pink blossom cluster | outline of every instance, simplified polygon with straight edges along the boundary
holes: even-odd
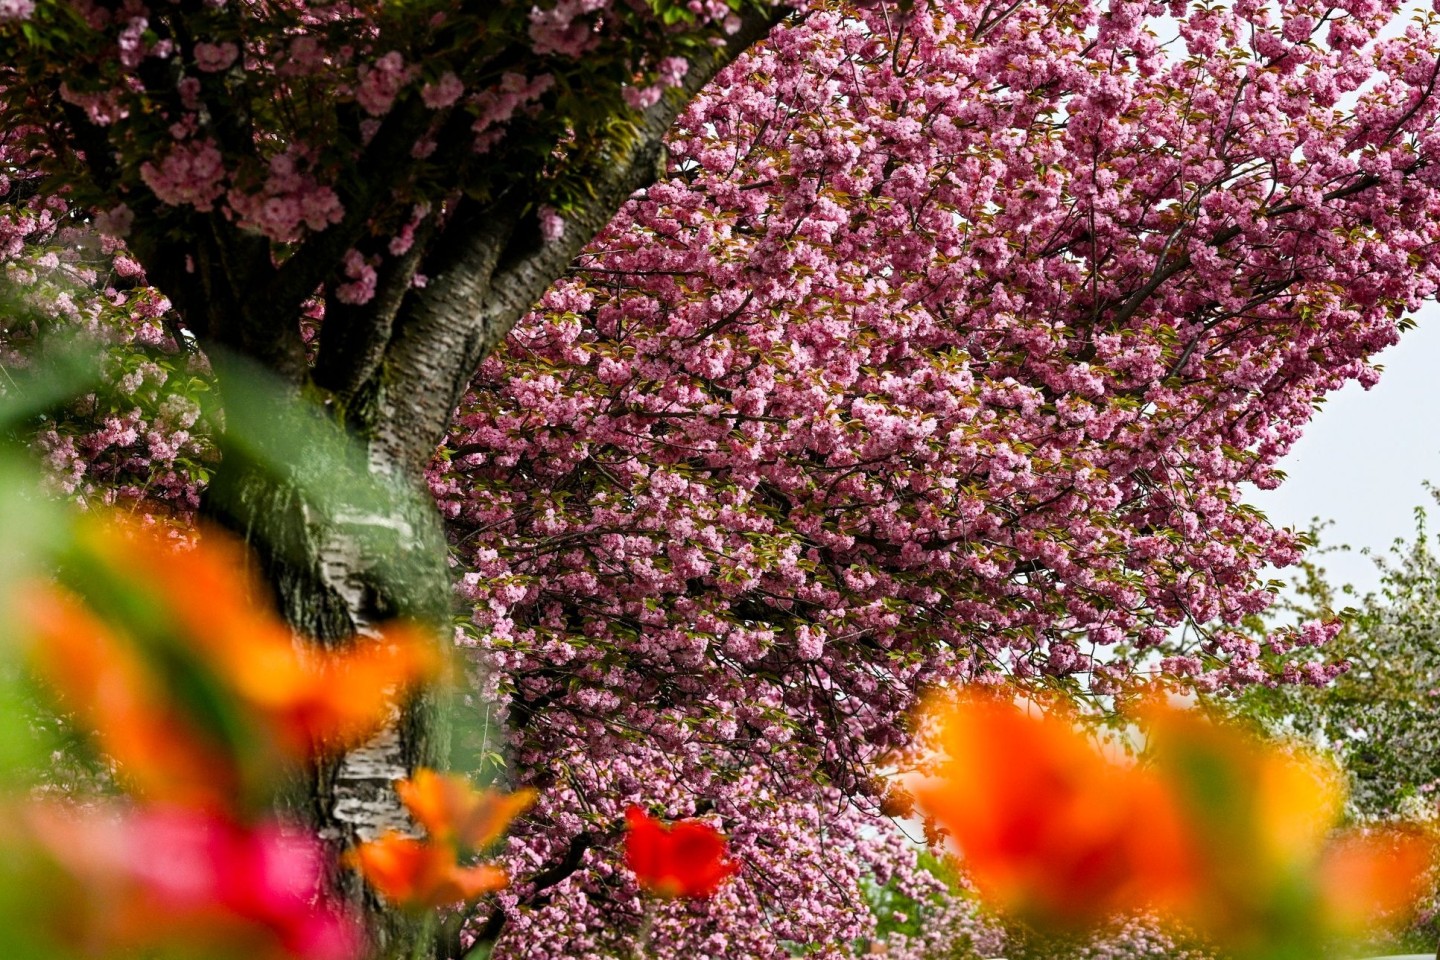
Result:
[[[426,106],[432,109],[443,109],[453,105],[460,97],[464,90],[464,84],[453,71],[447,71],[434,82],[425,84],[422,89],[422,99]]]
[[[110,374],[114,379],[115,395],[90,395],[79,400],[72,416],[61,419],[36,433],[34,447],[54,491],[93,505],[126,504],[147,512],[191,517],[198,506],[200,489],[215,458],[208,431],[200,424],[200,407],[195,399],[166,385],[175,362],[162,356],[163,364],[144,359],[144,354],[125,354],[138,343],[117,345],[116,360]]]
[[[506,125],[520,112],[534,108],[536,101],[552,87],[554,78],[549,73],[527,78],[524,74],[508,71],[495,83],[478,93],[475,99],[477,117],[471,127],[476,136],[475,151],[484,154],[504,137]]]
[[[239,55],[239,48],[235,43],[224,41],[218,43],[196,43],[194,50],[196,69],[203,72],[213,73],[228,69],[235,62]]]
[[[0,0],[0,22],[7,21],[15,21],[27,19],[33,14],[35,7],[34,0]]]
[[[555,242],[564,236],[566,224],[564,219],[559,212],[549,205],[543,205],[536,211],[542,237],[548,242]]]
[[[291,242],[300,239],[302,224],[311,231],[318,231],[343,220],[344,208],[333,189],[320,185],[313,173],[303,170],[303,161],[291,151],[277,155],[269,160],[267,177],[260,191],[250,193],[234,188],[227,193],[227,199],[241,226],[258,231],[276,242]]]
[[[392,50],[375,60],[373,64],[362,64],[358,69],[359,82],[355,92],[356,99],[369,115],[379,117],[389,112],[399,92],[409,79],[410,72],[406,69],[403,55],[398,51]]]
[[[344,272],[349,281],[338,286],[335,292],[336,299],[343,303],[357,305],[367,303],[374,297],[377,278],[375,266],[358,251],[352,248],[346,255],[344,262]]]
[[[941,890],[916,890],[920,911],[917,920],[918,931],[913,934],[894,932],[875,942],[870,952],[880,952],[888,960],[941,960],[945,958],[968,957],[980,960],[1005,956],[1007,943],[1004,929],[996,919],[985,915],[976,898],[943,888]],[[1141,955],[1132,958],[1117,956],[1103,960],[1142,960]],[[909,918],[893,917],[898,922]]]
[[[119,120],[125,119],[129,113],[128,106],[124,104],[119,91],[112,88],[95,91],[77,91],[67,82],[62,82],[58,91],[63,101],[81,107],[90,121],[101,126],[107,126]]]
[[[40,196],[13,203],[15,181],[0,196],[0,288],[7,300],[7,315],[0,322],[0,364],[17,371],[45,358],[47,328],[62,327],[107,345],[106,388],[79,398],[65,415],[46,420],[32,439],[53,491],[90,504],[125,503],[146,512],[191,514],[198,505],[199,489],[215,457],[197,400],[209,369],[170,336],[162,324],[171,304],[145,282],[142,269],[122,251],[113,235],[97,238],[77,222],[76,213],[62,199]],[[106,215],[108,228],[124,226],[125,211],[118,209]],[[15,159],[6,146],[0,142],[0,159]],[[0,377],[0,397],[6,388]]]
[[[1096,934],[1077,951],[1075,960],[1210,960],[1211,955],[1193,944],[1188,944],[1173,932],[1174,923],[1167,924],[1159,917],[1144,914],[1123,918]]]
[[[189,204],[201,211],[209,211],[223,193],[226,174],[222,156],[214,141],[206,139],[175,144],[158,163],[148,161],[141,165],[140,172],[142,179],[162,202],[177,206]]]
[[[0,127],[61,125],[48,140],[53,168],[65,170],[97,212],[125,206],[157,230],[193,237],[211,214],[288,246],[341,224],[357,183],[373,176],[392,178],[392,191],[358,191],[373,210],[365,223],[382,251],[403,225],[407,209],[457,195],[489,196],[548,167],[551,181],[568,160],[556,142],[597,145],[615,135],[607,117],[629,101],[653,103],[663,89],[681,83],[694,56],[740,23],[729,3],[708,0],[650,7],[607,0],[508,1],[472,11],[395,13],[372,5],[291,3],[283,11],[213,1],[190,11],[142,0],[113,4],[65,0],[74,10],[73,30],[51,17],[42,24],[43,40],[6,48],[6,88],[0,89]],[[331,253],[327,294],[362,302],[364,291],[341,258]],[[0,8],[1,39],[17,36],[34,8],[28,0],[10,0]],[[86,133],[55,117],[53,91],[103,131]],[[467,148],[479,154],[507,153],[501,164],[457,162]],[[404,143],[405,153],[374,170],[375,155],[391,156],[389,137]],[[276,158],[294,160],[291,173],[275,173]],[[617,55],[583,59],[603,46]]]
[[[646,86],[628,85],[622,91],[622,95],[626,102],[632,109],[643,110],[658,102],[665,89],[679,86],[688,71],[689,62],[679,57],[667,57],[659,63],[656,72],[656,82]]]
[[[20,207],[10,206],[0,209],[0,264],[5,264],[8,268],[23,269],[19,263],[29,244],[36,238],[52,236],[57,226],[56,210],[37,203],[32,203]],[[13,185],[8,181],[5,185],[7,193]]]
[[[892,862],[905,868],[877,872],[867,889],[868,908],[877,921],[875,933],[856,943],[856,956],[880,955],[901,960],[941,960],[945,958],[968,958],[976,960],[1006,956],[1010,944],[1002,918],[986,909],[963,870],[963,864],[947,853],[928,857],[920,869],[911,869],[900,856]],[[923,833],[917,830],[912,837],[904,827],[890,831],[904,846],[913,849]]]
[[[531,7],[528,17],[528,32],[534,53],[565,58],[578,58],[594,50],[614,33],[614,24],[622,21],[623,15],[614,14],[615,0],[551,0]],[[717,23],[732,33],[738,22],[733,5],[723,0],[666,0],[652,5],[654,12],[664,15],[667,7],[674,7],[684,23],[700,29]],[[809,4],[797,3],[790,6],[800,10]]]
[[[610,0],[557,0],[549,9],[531,8],[529,33],[536,51],[543,54],[556,53],[571,57],[578,57],[594,47],[600,40],[597,15],[611,6]]]

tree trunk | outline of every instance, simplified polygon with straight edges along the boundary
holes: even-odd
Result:
[[[231,380],[225,409],[231,438],[222,443],[223,462],[207,491],[201,512],[244,538],[257,555],[263,578],[271,584],[280,612],[299,634],[327,648],[341,647],[358,637],[373,636],[381,623],[399,617],[432,626],[441,656],[449,656],[451,599],[446,563],[447,549],[438,513],[419,476],[386,472],[357,503],[343,474],[376,474],[365,449],[346,448],[342,430],[294,402],[267,410],[247,410],[250,396],[236,404],[232,393],[254,394],[254,385]],[[389,958],[430,958],[438,949],[433,919],[386,910],[353,872],[339,865],[339,856],[357,842],[372,839],[390,829],[414,829],[392,785],[421,766],[443,766],[449,747],[441,693],[431,689],[395,704],[391,721],[365,744],[317,763],[282,799],[283,812],[314,829],[325,846],[332,869],[327,879],[331,894],[362,915],[373,956]],[[259,451],[253,448],[257,430],[280,440]],[[298,416],[308,420],[299,431],[284,422]],[[315,443],[316,432],[329,433],[333,444]]]

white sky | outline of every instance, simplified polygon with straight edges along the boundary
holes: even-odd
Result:
[[[1335,521],[1324,535],[1324,543],[1351,545],[1355,552],[1329,555],[1322,561],[1333,584],[1352,583],[1361,594],[1377,588],[1379,580],[1372,561],[1358,552],[1363,548],[1383,554],[1396,538],[1414,536],[1414,507],[1433,504],[1422,485],[1427,479],[1440,485],[1440,306],[1430,303],[1417,315],[1418,325],[1377,359],[1385,369],[1378,384],[1368,392],[1353,383],[1329,398],[1281,466],[1289,476],[1277,491],[1250,491],[1249,501],[1264,511],[1276,525],[1306,528],[1314,516]]]

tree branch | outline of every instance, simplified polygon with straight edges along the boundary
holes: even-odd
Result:
[[[660,172],[664,136],[688,103],[716,74],[764,36],[790,12],[783,7],[749,15],[717,51],[697,54],[679,92],[662,98],[641,115],[635,142],[611,157],[609,166],[593,180],[593,200],[568,214],[565,236],[550,242],[543,241],[525,197],[501,197],[478,217],[475,232],[463,237],[449,227],[435,246],[448,260],[445,269],[431,273],[427,288],[412,293],[380,374],[381,423],[377,429],[375,454],[384,462],[411,473],[422,468],[440,442],[451,413],[479,362],[493,350],[635,191],[653,182]]]
[[[594,837],[586,830],[572,838],[566,852],[559,861],[543,870],[529,881],[530,891],[524,903],[533,904],[540,893],[566,879],[577,871],[586,853],[594,843]],[[497,908],[488,916],[484,925],[478,930],[473,944],[488,944],[497,941],[508,918],[503,909]]]
[[[432,213],[416,228],[416,236],[410,249],[403,256],[383,258],[378,272],[377,291],[373,301],[364,305],[347,305],[333,298],[327,298],[324,327],[312,377],[317,386],[330,390],[347,399],[374,375],[390,340],[395,320],[412,286],[424,252],[436,231],[435,217]]]
[[[414,143],[429,121],[428,111],[416,97],[410,97],[388,115],[355,166],[366,174],[356,178],[348,190],[344,180],[337,184],[345,212],[342,221],[310,238],[280,268],[263,292],[262,299],[281,313],[292,312],[326,280],[348,250],[365,236],[376,208],[390,197],[396,183],[402,180],[411,162],[410,153]]]

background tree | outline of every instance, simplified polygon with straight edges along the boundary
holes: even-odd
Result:
[[[1336,582],[1323,567],[1326,552],[1351,549],[1343,545],[1318,548],[1299,565],[1289,590],[1268,619],[1342,614],[1344,626],[1328,647],[1327,656],[1342,658],[1348,669],[1325,687],[1259,687],[1246,691],[1234,706],[1238,713],[1279,735],[1295,737],[1331,752],[1350,781],[1350,815],[1361,822],[1380,823],[1397,820],[1433,822],[1436,816],[1436,789],[1440,784],[1440,725],[1435,710],[1440,691],[1440,565],[1425,508],[1416,508],[1416,530],[1411,538],[1397,539],[1387,554],[1372,557],[1381,575],[1379,590],[1358,597],[1350,585]],[[1374,952],[1430,952],[1440,937],[1440,907],[1432,897],[1398,938],[1382,938],[1372,945]],[[1323,526],[1314,535],[1323,543]]]
[[[473,606],[471,638],[494,666],[521,769],[543,788],[538,814],[511,844],[518,865],[585,851],[567,882],[490,915],[516,953],[621,954],[645,919],[631,889],[614,875],[613,827],[627,802],[661,803],[671,815],[718,812],[750,870],[728,898],[667,913],[666,956],[726,949],[754,957],[852,936],[859,898],[834,838],[856,838],[856,813],[905,810],[872,776],[907,739],[906,712],[920,686],[1014,678],[1043,695],[1093,695],[1104,710],[1153,680],[1210,693],[1266,682],[1328,681],[1336,666],[1295,650],[1321,645],[1338,627],[1318,620],[1257,638],[1243,624],[1271,600],[1259,571],[1294,561],[1302,543],[1242,502],[1241,484],[1279,482],[1273,468],[1327,389],[1375,374],[1364,358],[1398,335],[1400,315],[1434,290],[1434,201],[1426,149],[1436,62],[1425,29],[1366,47],[1384,12],[1309,7],[1189,9],[1170,48],[1159,46],[1159,7],[1020,4],[1001,19],[986,5],[944,4],[897,24],[887,10],[815,10],[719,77],[681,118],[670,139],[671,175],[631,202],[481,372],[432,475]]]
[[[1349,586],[1330,581],[1322,565],[1324,549],[1302,563],[1281,612],[1309,617],[1345,606],[1344,626],[1326,652],[1347,661],[1349,668],[1326,687],[1311,689],[1280,688],[1251,690],[1242,700],[1245,709],[1273,727],[1321,744],[1333,751],[1350,776],[1352,809],[1357,816],[1375,818],[1395,817],[1431,803],[1440,778],[1440,721],[1435,716],[1435,704],[1440,695],[1440,568],[1425,508],[1417,508],[1414,537],[1397,541],[1386,556],[1373,557],[1382,576],[1379,590],[1357,598]]]

